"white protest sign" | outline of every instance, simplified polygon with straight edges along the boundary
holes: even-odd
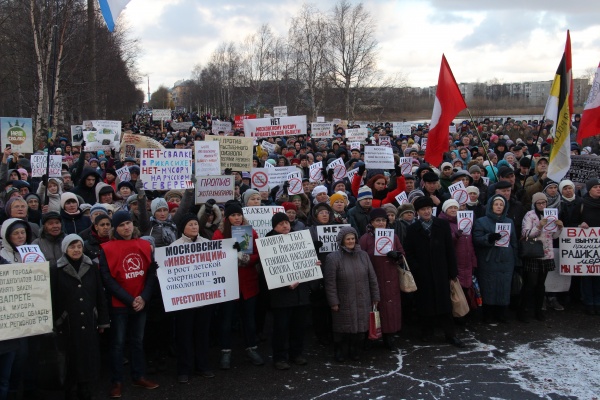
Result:
[[[432,214],[435,218],[437,216],[437,212],[438,208],[436,207],[432,207]]]
[[[264,113],[263,116],[263,118],[272,118],[272,115],[269,113]]]
[[[355,149],[360,151],[361,143],[362,142],[351,142],[350,144],[350,148],[351,150],[355,150]]]
[[[412,174],[412,166],[413,158],[411,157],[400,157],[399,166],[400,166],[402,175],[411,174]]]
[[[374,256],[386,256],[388,252],[393,251],[394,237],[394,229],[384,229],[376,228],[375,231],[375,239]]]
[[[128,182],[131,180],[131,176],[129,168],[125,166],[117,170],[116,171],[118,178],[120,182]]]
[[[37,263],[46,261],[45,257],[38,245],[24,245],[16,247],[21,257],[23,263]]]
[[[276,117],[287,117],[288,115],[288,113],[287,106],[277,106],[273,107],[273,116]]]
[[[261,147],[270,154],[273,153],[275,153],[275,147],[276,145],[265,140],[263,140],[261,144]]]
[[[395,195],[395,198],[399,205],[405,204],[409,202],[408,201],[407,195],[405,191],[401,191],[396,197]]]
[[[253,143],[254,139],[249,137],[223,136],[207,135],[204,141],[218,141],[219,143],[221,167],[222,170],[229,168],[235,171],[250,171],[253,166]]]
[[[334,132],[333,127],[333,123],[318,122],[311,124],[311,138],[328,138],[332,137]]]
[[[589,275],[600,276],[600,227],[594,227],[590,228],[564,228],[560,234],[560,273],[563,275]]]
[[[23,263],[2,265],[0,269],[0,286],[2,290],[2,302],[0,308],[0,341],[12,339],[51,333],[53,329],[53,320],[50,281],[49,263],[44,261],[39,263]]]
[[[201,176],[197,177],[195,192],[196,195],[195,200],[196,204],[201,204],[206,203],[207,200],[214,199],[216,203],[223,203],[234,198],[235,177],[232,175],[222,175],[218,176]]]
[[[303,193],[302,180],[302,175],[300,171],[296,171],[296,172],[289,173],[287,177],[287,182],[289,182],[289,185],[287,191],[289,196],[290,195],[294,195]]]
[[[120,120],[89,120],[87,121],[83,121],[83,130],[89,132],[83,132],[86,139],[87,145],[90,145],[93,141],[105,147],[114,148],[118,148],[120,144],[122,124]],[[94,135],[90,136],[90,131],[95,131]]]
[[[352,142],[359,142],[364,143],[365,141],[368,136],[368,129],[366,128],[351,128],[346,130],[345,135],[347,141]]]
[[[309,181],[312,182],[319,182],[323,181],[322,166],[322,161],[321,161],[314,163],[309,166]]]
[[[223,133],[228,134],[232,132],[232,123],[227,121],[218,121],[212,120],[211,132],[216,135],[220,132],[225,132]]]
[[[285,212],[285,209],[281,206],[254,206],[252,207],[244,207],[243,210],[244,217],[257,233],[259,237],[265,237],[268,232],[272,230],[271,220],[273,215],[280,212]]]
[[[316,228],[318,239],[324,245],[317,251],[320,253],[329,253],[335,251],[339,249],[337,242],[337,235],[340,230],[344,227],[350,227],[350,224],[341,224],[337,225],[317,225]]]
[[[391,141],[390,137],[386,136],[383,136],[379,138],[379,146],[390,147],[391,147]]]
[[[141,149],[140,175],[145,190],[159,190],[166,191],[174,189],[184,189],[193,188],[194,184],[190,181],[192,173],[192,149]]]
[[[221,175],[220,147],[220,142],[216,141],[194,141],[195,175],[200,176]]]
[[[169,109],[153,109],[152,112],[152,119],[155,121],[169,121],[172,119],[171,114],[171,110]]]
[[[155,249],[155,258],[158,265],[157,274],[160,285],[165,311],[169,312],[239,299],[238,264],[237,251],[233,247],[235,239],[231,239],[176,244]]]
[[[420,143],[421,147],[421,150],[426,150],[427,142],[427,138],[422,138]]]
[[[499,233],[502,237],[495,242],[495,246],[500,247],[509,247],[510,243],[511,229],[511,223],[495,223],[495,233]]]
[[[482,176],[481,179],[482,179],[484,184],[487,186],[489,186],[490,182],[490,178],[488,177],[486,177]]]
[[[347,172],[344,161],[341,157],[329,163],[327,167],[327,171],[333,169],[333,177],[335,181],[340,180],[346,177]]]
[[[457,201],[460,205],[463,205],[467,203],[469,199],[469,197],[463,182],[459,180],[459,182],[453,184],[448,187],[450,193],[453,199]]]
[[[449,133],[453,134],[456,133],[457,133],[457,129],[455,125],[454,124],[450,124],[452,125],[449,125]]]
[[[248,119],[244,120],[244,131],[247,136],[255,137],[259,138],[264,137],[289,136],[294,135],[306,135],[307,131],[307,125],[306,116],[293,116],[289,117],[280,117],[256,119]]]
[[[474,212],[471,210],[464,211],[458,211],[457,215],[457,219],[458,229],[463,231],[464,234],[471,234],[473,226],[474,220]]]
[[[317,116],[317,121],[315,122],[320,123],[326,122],[325,121],[325,117],[323,116]]]
[[[411,134],[411,123],[407,122],[393,122],[392,125],[393,135],[396,136],[410,136]]]
[[[47,155],[42,155],[32,154],[30,161],[31,165],[32,177],[41,177],[46,174],[47,160]],[[50,155],[50,163],[48,173],[48,177],[62,177],[62,155]]]
[[[371,169],[394,169],[395,166],[392,148],[388,147],[376,146],[366,146],[364,150],[364,157],[366,168]]]
[[[259,238],[256,242],[267,284],[270,290],[276,288],[289,286],[297,282],[305,282],[323,278],[321,268],[317,264],[318,259],[309,230],[296,231],[288,234]]]
[[[354,169],[347,171],[347,175],[346,176],[349,180],[351,182],[353,181],[354,177],[358,172],[358,168],[354,168]]]
[[[80,146],[83,140],[83,125],[71,125],[71,144],[74,146]]]
[[[189,121],[185,122],[176,122],[174,121],[170,123],[170,124],[173,129],[177,131],[182,130],[184,131],[187,130],[193,126],[193,122]]]
[[[266,163],[265,161],[264,168],[275,168],[271,163],[267,162]]]
[[[282,185],[287,179],[288,174],[298,171],[298,168],[294,166],[287,166],[285,167],[275,167],[267,170],[269,180],[269,184],[272,188],[279,185]]]
[[[268,170],[271,168],[253,168],[251,171],[251,187],[256,190],[260,192],[269,190],[269,177]],[[264,164],[267,165],[268,163]]]
[[[543,231],[548,232],[556,232],[558,229],[558,225],[557,227],[556,222],[558,219],[558,209],[556,208],[545,208],[543,211],[544,218],[548,221],[546,225],[543,227]]]

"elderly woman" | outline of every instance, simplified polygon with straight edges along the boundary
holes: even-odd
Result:
[[[367,228],[367,232],[361,237],[359,243],[362,250],[366,251],[373,266],[378,282],[381,298],[380,312],[381,318],[381,326],[383,335],[384,345],[390,350],[394,348],[394,334],[401,330],[401,316],[402,312],[401,301],[401,294],[399,284],[398,260],[401,258],[404,251],[400,242],[398,235],[394,235],[393,245],[392,250],[387,253],[386,256],[379,256],[375,255],[375,229],[385,229],[389,227],[389,221],[385,208],[376,208],[371,210],[370,215],[370,224]]]
[[[554,232],[549,231],[545,228],[549,223],[548,219],[544,217],[544,209],[547,208],[548,201],[547,196],[543,193],[535,193],[532,199],[532,210],[526,213],[523,223],[522,232],[522,237],[536,238],[542,242],[544,251],[543,258],[527,258],[523,260],[523,290],[518,315],[518,319],[523,322],[528,322],[527,311],[529,307],[533,306],[535,318],[541,321],[545,321],[545,317],[543,313],[542,308],[544,301],[545,287],[545,283],[548,272],[554,270],[555,266],[554,261],[553,240],[558,238],[563,227],[563,222],[559,220],[555,221],[557,228]]]
[[[63,240],[61,246],[64,254],[58,261],[56,267],[52,267],[51,274],[53,312],[55,328],[60,338],[64,341],[66,350],[66,375],[65,390],[66,398],[90,399],[92,395],[92,382],[97,378],[100,365],[100,354],[98,332],[103,333],[104,329],[109,327],[109,319],[107,301],[100,275],[99,269],[93,265],[91,260],[83,252],[83,240],[77,234],[69,234]]]
[[[358,235],[355,229],[350,227],[344,227],[338,232],[337,239],[339,250],[331,253],[326,257],[324,280],[327,299],[332,312],[333,327],[336,361],[344,362],[343,344],[348,343],[348,356],[354,361],[358,360],[357,345],[364,337],[369,328],[369,313],[372,307],[376,307],[380,299],[377,277],[367,253],[361,249],[357,243]]]
[[[489,323],[494,318],[503,323],[507,323],[506,310],[510,302],[512,278],[515,266],[519,264],[517,246],[517,234],[513,220],[507,217],[508,205],[502,195],[494,195],[488,202],[485,216],[475,221],[473,231],[473,241],[476,250],[479,282],[483,301],[483,312],[484,322]],[[508,247],[495,246],[495,242],[501,239],[501,234],[496,232],[497,223],[510,224],[510,237]]]

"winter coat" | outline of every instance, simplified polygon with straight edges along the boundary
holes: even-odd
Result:
[[[31,228],[29,224],[21,219],[15,218],[9,218],[3,222],[0,230],[1,236],[3,239],[3,245],[0,251],[0,257],[4,259],[10,263],[22,263],[22,259],[20,254],[16,248],[11,244],[9,242],[6,235],[8,230],[10,226],[16,223],[23,223],[26,228],[26,244],[32,244],[33,236]]]
[[[21,339],[16,339],[4,340],[0,341],[0,355],[14,351],[18,350],[20,347],[20,343]],[[4,265],[11,264],[10,262],[2,257],[0,257],[0,265]],[[1,266],[0,269],[2,268]]]
[[[63,256],[63,252],[61,246],[62,241],[66,235],[61,232],[58,236],[54,237],[48,234],[42,229],[41,233],[40,238],[34,240],[31,244],[35,244],[39,246],[46,259],[50,264],[51,267],[56,265],[57,261]]]
[[[560,204],[559,214],[559,218],[563,223],[565,227],[578,227],[581,220],[581,212],[582,208],[583,200],[580,196],[576,196],[573,201],[569,201],[562,197]]]
[[[383,191],[376,191],[372,188],[371,188],[373,195],[372,208],[380,208],[384,205],[382,204],[395,203],[395,197],[405,190],[406,186],[404,176],[400,176],[396,178],[396,189],[392,190],[386,187]],[[362,180],[362,176],[358,174],[355,174],[351,183],[352,189],[352,193],[357,199],[359,189],[361,185]]]
[[[63,230],[66,234],[77,234],[83,231],[88,228],[92,225],[91,220],[80,211],[76,214],[68,214],[62,209],[60,213]]]
[[[372,303],[380,301],[380,296],[376,274],[367,253],[363,251],[357,243],[354,249],[350,250],[346,249],[341,246],[344,236],[352,233],[357,236],[355,228],[343,227],[338,234],[337,241],[340,250],[330,253],[326,258],[324,279],[326,295],[329,306],[339,305],[339,310],[332,313],[332,322],[333,332],[342,333],[361,333],[369,330],[369,314],[372,309]]]
[[[372,208],[365,209],[357,202],[356,206],[348,211],[348,218],[349,222],[353,228],[357,231],[360,236],[364,235],[366,232],[366,228],[370,221],[369,214]]]
[[[89,258],[84,255],[78,272],[70,263],[65,255],[58,260],[57,266],[51,268],[52,304],[55,329],[66,345],[67,363],[79,382],[91,381],[97,378],[101,361],[99,347],[99,339],[97,329],[109,327],[110,322],[108,312],[107,299],[105,295],[99,270],[94,266]]]
[[[375,256],[375,238],[374,233],[368,232],[359,239],[360,248],[364,250],[368,254],[377,278],[381,301],[378,306],[380,313],[382,333],[393,333],[398,332],[401,328],[402,311],[401,302],[401,293],[399,285],[399,280],[398,261],[385,256]],[[405,253],[397,234],[395,235],[393,250],[403,254]]]
[[[544,255],[541,259],[548,260],[554,260],[553,239],[557,239],[560,235],[562,228],[558,227],[557,232],[548,232],[543,229],[541,231],[538,227],[540,220],[535,210],[531,210],[524,216],[522,231],[522,237],[536,238],[542,242],[544,250]]]
[[[88,239],[84,241],[84,254],[90,258],[95,265],[99,265],[99,259],[101,248],[101,244],[107,242],[110,238],[105,238],[107,239],[102,242],[92,225],[91,232]]]
[[[495,215],[492,211],[493,200],[501,195],[496,195],[489,199],[485,217],[480,218],[475,221],[473,231],[473,241],[477,255],[478,267],[477,274],[481,291],[483,304],[492,305],[508,305],[510,301],[511,285],[514,268],[518,265],[517,236],[514,222],[506,216],[507,210],[506,206],[501,216]],[[488,241],[488,236],[495,232],[496,223],[511,223],[510,247],[499,247]]]
[[[254,229],[252,229],[253,243],[253,253],[249,255],[249,259],[245,266],[238,265],[238,275],[240,295],[245,300],[258,295],[259,291],[259,281],[257,267],[260,261],[256,244],[256,239],[258,239],[258,235]],[[212,240],[218,240],[225,239],[222,232],[223,226],[223,222],[219,229],[215,231]],[[244,217],[242,225],[250,225]]]
[[[587,193],[583,198],[583,205],[581,209],[581,222],[585,222],[590,227],[600,227],[600,199],[594,199]]]
[[[75,194],[83,198],[85,203],[93,205],[96,203],[96,197],[95,186],[101,181],[101,177],[95,170],[90,168],[84,170],[78,184],[72,191]],[[85,183],[87,177],[93,175],[96,179],[96,184],[91,188],[86,186]],[[83,157],[83,154],[80,156]]]
[[[433,316],[450,314],[452,310],[450,298],[450,280],[456,278],[458,273],[456,257],[451,235],[451,230],[447,221],[433,217],[429,236],[424,228],[421,220],[417,220],[408,227],[405,243],[406,258],[413,275],[417,288],[415,295],[418,313],[423,316]]]
[[[441,213],[440,218],[449,222],[452,235],[452,239],[457,259],[458,278],[462,288],[470,288],[472,285],[472,279],[473,271],[477,266],[477,260],[472,240],[472,233],[466,234],[463,232],[459,232],[457,218],[448,216],[446,213]]]
[[[48,211],[61,212],[61,205],[60,198],[63,191],[63,185],[61,180],[57,178],[49,178],[48,181],[52,181],[58,185],[59,189],[57,193],[53,194],[48,192],[48,197],[49,201],[48,206],[49,206]],[[46,187],[41,181],[37,190],[37,194],[40,199],[40,207],[45,204]]]

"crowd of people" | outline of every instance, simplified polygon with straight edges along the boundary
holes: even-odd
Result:
[[[600,316],[600,275],[573,279],[570,293],[545,293],[546,274],[556,269],[555,250],[563,227],[600,227],[600,180],[593,176],[578,184],[566,178],[556,183],[547,177],[551,144],[546,140],[548,126],[539,126],[537,121],[487,120],[456,123],[456,133],[449,134],[449,149],[440,165],[429,165],[422,147],[428,135],[428,124],[414,125],[410,135],[393,136],[391,124],[368,124],[369,136],[359,148],[352,148],[345,136],[346,126],[336,126],[332,138],[311,139],[312,134],[263,139],[273,146],[258,142],[254,149],[253,166],[296,166],[302,177],[303,194],[289,195],[289,182],[260,191],[251,188],[250,171],[224,171],[235,176],[235,197],[221,205],[212,200],[196,205],[194,189],[163,192],[144,190],[138,158],[121,156],[117,150],[88,152],[61,137],[49,145],[48,152],[63,155],[62,177],[31,177],[30,160],[6,147],[0,166],[0,186],[4,190],[0,214],[2,245],[0,264],[22,263],[17,246],[37,243],[49,262],[56,337],[67,355],[65,390],[66,399],[90,399],[100,363],[100,334],[108,335],[111,382],[109,397],[120,398],[123,391],[125,359],[129,362],[132,385],[152,390],[159,386],[148,378],[148,368],[161,370],[174,342],[177,365],[174,375],[180,384],[188,383],[193,373],[209,378],[216,376],[209,355],[212,334],[216,336],[220,352],[218,368],[226,371],[239,360],[235,352],[235,326],[240,326],[245,358],[256,367],[265,364],[265,354],[258,344],[269,336],[265,331],[267,316],[272,315],[271,351],[274,368],[284,370],[309,363],[304,354],[304,339],[309,328],[338,362],[358,361],[361,348],[373,345],[366,335],[371,310],[380,311],[383,346],[396,349],[395,336],[412,317],[419,322],[421,340],[430,342],[439,327],[449,345],[465,347],[456,327],[475,330],[478,323],[505,323],[514,316],[522,323],[545,320],[545,308],[564,310],[564,302],[582,303],[586,314]],[[248,225],[243,207],[281,205],[286,212],[273,215],[271,236],[309,229],[324,278],[268,290],[256,245],[251,255],[238,251],[239,300],[167,313],[164,309],[153,250],[168,245],[232,238],[232,227]],[[37,337],[0,341],[0,399],[5,399],[19,385],[34,390]],[[123,128],[159,141],[165,148],[189,148],[210,134],[211,116],[187,115],[178,119],[194,121],[190,129],[179,132],[146,119],[128,122]],[[364,163],[364,147],[388,144],[393,148],[396,168],[390,170],[370,169]],[[453,318],[449,282],[457,278],[470,307],[465,317]],[[337,236],[337,249],[326,253],[318,232],[318,226],[344,224]],[[543,244],[543,258],[520,258],[518,249],[521,238],[538,238]],[[395,233],[390,250],[383,256],[376,255],[375,232],[385,227]],[[405,260],[410,267],[418,290],[410,294],[400,292],[399,275]],[[358,169],[353,178],[335,179],[330,163],[341,158],[347,170]],[[600,151],[597,136],[583,147],[572,143],[572,154],[598,155]],[[466,231],[457,223],[458,212],[471,209],[475,217],[472,230]],[[469,199],[462,205],[450,195],[449,186],[462,181]],[[548,233],[544,208],[558,208],[557,229]],[[498,246],[497,222],[511,226],[507,246]],[[323,161],[321,181],[310,180],[310,165]],[[399,157],[412,157],[412,171],[402,174]],[[131,180],[119,182],[116,169],[128,166]],[[404,192],[407,200],[399,204],[396,198]],[[523,281],[515,288],[515,274]],[[259,238],[253,229],[252,242]],[[232,135],[244,136],[238,129]]]

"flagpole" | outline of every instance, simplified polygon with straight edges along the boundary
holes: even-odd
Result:
[[[497,175],[494,170],[494,166],[489,158],[488,152],[488,148],[486,148],[485,144],[477,128],[475,127],[475,130],[482,146],[483,146],[484,150],[484,156],[490,164],[492,173],[493,173],[495,180],[498,181],[498,179]],[[475,125],[475,122],[469,108],[467,107],[466,109],[469,115],[471,122]]]

